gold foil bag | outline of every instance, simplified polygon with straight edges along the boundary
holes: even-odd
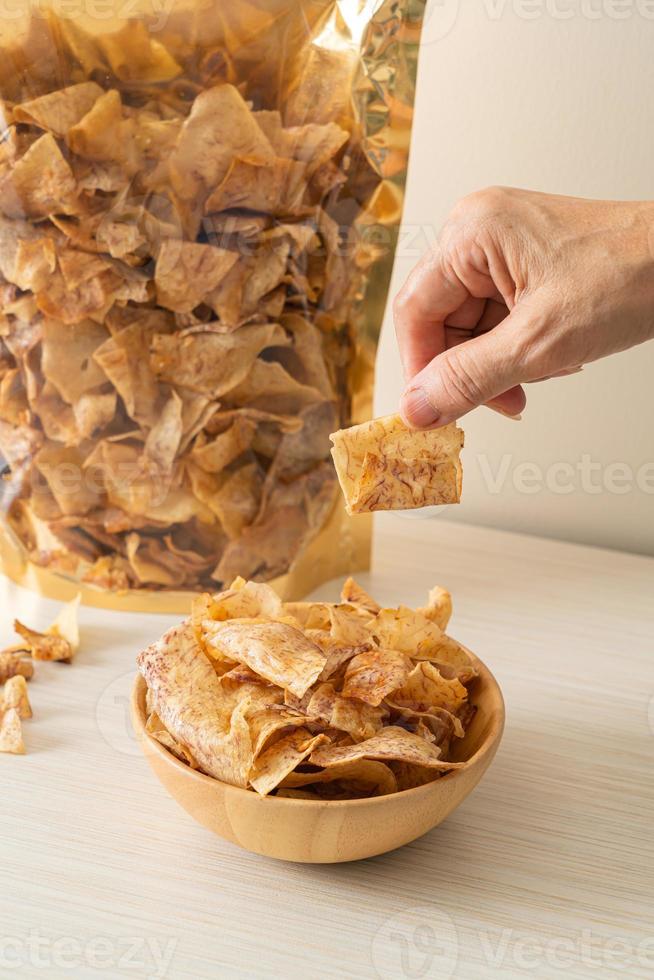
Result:
[[[237,576],[273,582],[285,598],[297,597],[327,579],[367,565],[371,528],[367,518],[346,517],[329,454],[329,432],[371,415],[374,360],[402,212],[423,0],[150,0],[66,0],[66,4],[34,4],[27,15],[2,14],[0,41],[0,457],[0,534],[3,571],[16,581],[61,600],[81,590],[86,603],[116,608],[184,612],[194,591],[215,588]]]

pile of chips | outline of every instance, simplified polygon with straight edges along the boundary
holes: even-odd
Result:
[[[360,292],[366,259],[347,239],[376,183],[359,147],[350,113],[353,53],[313,48],[310,60],[281,59],[265,29],[266,11],[246,4],[213,4],[225,19],[222,45],[204,48],[201,29],[192,39],[184,33],[191,14],[171,13],[156,37],[140,20],[96,38],[72,20],[36,13],[24,42],[0,50],[0,118],[5,125],[0,151],[0,454],[7,462],[1,510],[32,560],[108,589],[205,587],[229,582],[237,574],[264,580],[283,573],[326,520],[337,483],[329,459],[328,435],[350,417],[351,297]]]
[[[308,799],[347,799],[383,795],[422,785],[466,763],[449,761],[453,742],[463,737],[475,711],[469,694],[478,673],[471,655],[444,632],[452,610],[449,592],[436,586],[424,608],[382,608],[351,578],[344,584],[341,603],[303,602],[282,603],[270,586],[237,579],[226,592],[197,597],[191,618],[170,631],[136,658],[147,685],[147,732],[183,762],[219,780],[266,795]]]

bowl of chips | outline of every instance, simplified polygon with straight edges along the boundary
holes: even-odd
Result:
[[[134,729],[153,772],[182,807],[203,826],[250,851],[283,860],[313,863],[343,862],[378,855],[408,843],[440,824],[475,788],[497,751],[504,727],[504,705],[500,688],[488,668],[473,654],[444,632],[452,607],[448,591],[436,586],[423,608],[382,608],[350,578],[344,585],[340,603],[282,601],[268,585],[237,579],[227,591],[197,597],[191,618],[172,629],[137,657],[139,672],[131,698]]]

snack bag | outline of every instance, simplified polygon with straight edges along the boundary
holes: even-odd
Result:
[[[160,0],[126,5],[86,2],[54,2],[20,17],[4,12],[0,26],[0,460],[0,550],[2,570],[15,580],[62,600],[82,592],[84,602],[114,607],[184,612],[194,591],[219,588],[237,576],[273,583],[285,598],[298,597],[324,580],[366,566],[370,536],[368,517],[351,522],[343,508],[330,455],[329,433],[371,417],[374,358],[388,287],[406,177],[422,0]]]

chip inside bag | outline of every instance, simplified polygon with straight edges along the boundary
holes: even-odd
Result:
[[[328,435],[371,415],[373,365],[402,209],[423,1],[410,0],[173,0],[165,4],[144,0],[128,6],[111,0],[95,18],[92,5],[25,4],[25,17],[0,20],[0,550],[3,571],[54,596],[105,605],[173,611],[189,607],[189,592],[225,588],[237,574],[256,582],[275,581],[285,599],[298,596],[323,580],[367,565],[370,525],[343,514]],[[301,732],[288,753],[304,751]]]

